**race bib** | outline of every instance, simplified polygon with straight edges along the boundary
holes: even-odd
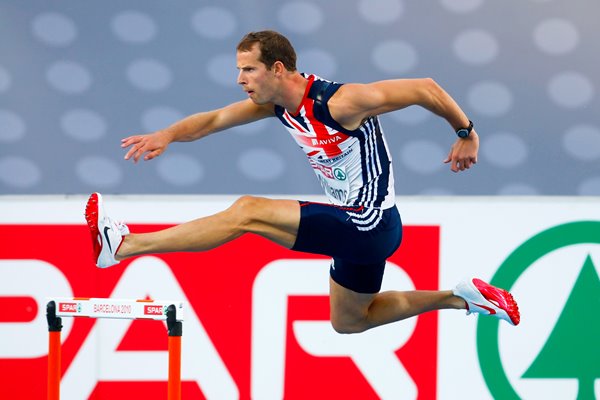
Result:
[[[344,166],[334,167],[329,167],[314,163],[313,168],[326,194],[333,204],[340,205],[346,205],[350,194],[350,183]]]

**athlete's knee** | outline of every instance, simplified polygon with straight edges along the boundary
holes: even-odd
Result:
[[[344,334],[350,334],[359,333],[363,332],[368,329],[368,320],[366,317],[358,316],[351,317],[347,316],[339,316],[332,314],[330,318],[332,327],[337,333]]]
[[[249,195],[245,195],[240,197],[232,204],[231,208],[239,212],[247,212],[253,208],[261,199],[257,197]]]
[[[248,195],[244,195],[236,200],[228,210],[228,212],[232,217],[240,228],[247,228],[257,219],[260,214],[260,209],[264,204],[265,199]]]

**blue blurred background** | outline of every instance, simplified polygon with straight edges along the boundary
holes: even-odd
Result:
[[[321,194],[321,190],[301,151],[274,118],[224,132],[197,142],[171,145],[168,152],[152,162],[133,163],[124,161],[120,138],[162,128],[189,114],[216,108],[246,97],[236,85],[235,45],[248,30],[276,29],[290,38],[299,54],[299,70],[340,82],[366,82],[391,78],[432,77],[452,94],[476,125],[481,138],[480,161],[475,169],[455,176],[442,162],[456,136],[445,121],[418,108],[410,108],[382,117],[394,161],[398,195],[600,195],[600,102],[598,97],[600,57],[599,1],[518,0],[504,1],[462,0],[228,1],[94,1],[0,0],[0,194],[77,194],[101,191],[105,193],[174,194]]]

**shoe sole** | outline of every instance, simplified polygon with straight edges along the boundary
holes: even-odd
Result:
[[[509,292],[503,289],[495,287],[479,279],[475,278],[472,279],[472,283],[485,299],[499,309],[504,311],[510,320],[511,324],[517,326],[520,322],[520,312],[517,303]]]
[[[85,218],[90,231],[93,247],[93,253],[95,262],[97,262],[101,252],[102,248],[102,239],[99,231],[98,224],[102,198],[99,193],[92,193],[89,198],[86,205],[85,212]]]

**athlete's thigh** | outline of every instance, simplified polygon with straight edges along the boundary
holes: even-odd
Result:
[[[299,202],[295,200],[271,199],[261,197],[245,196],[238,200],[234,206],[239,209],[243,209],[243,213],[249,217],[245,218],[246,231],[258,234],[290,249],[294,244],[297,236],[300,219],[300,207]]]

